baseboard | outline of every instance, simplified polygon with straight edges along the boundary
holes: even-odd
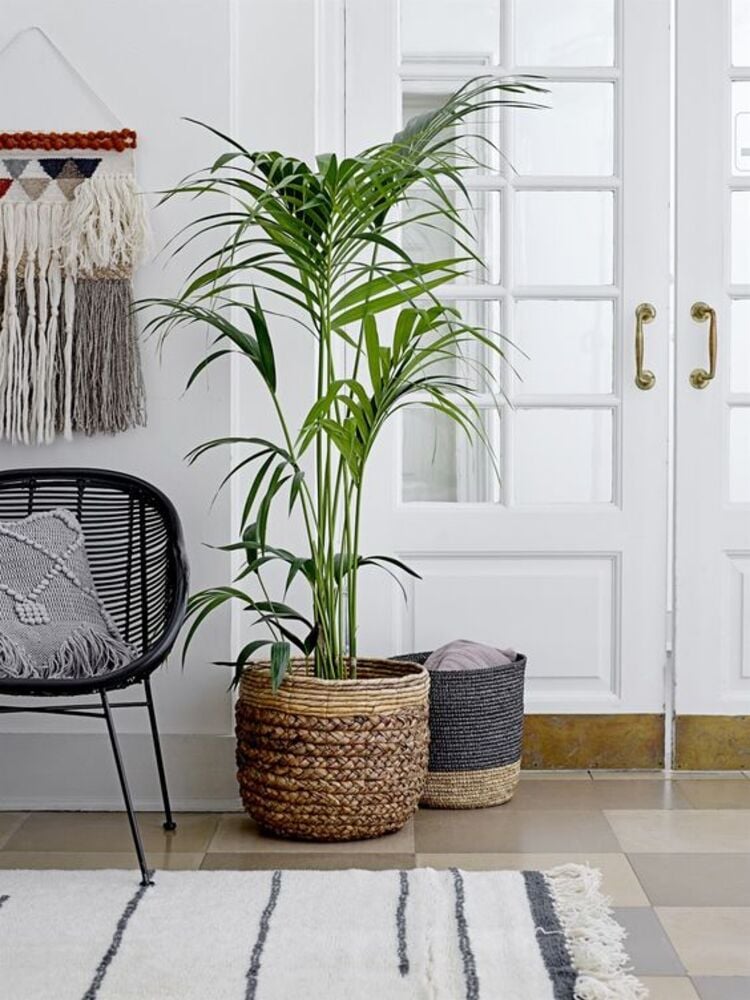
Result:
[[[658,769],[664,767],[664,716],[659,714],[559,714],[526,715],[525,722],[522,767],[528,769]]]
[[[675,770],[750,770],[750,716],[704,715],[678,715],[675,721]]]
[[[0,733],[0,810],[120,810],[122,801],[108,738],[104,733]],[[235,773],[233,736],[163,734],[162,743],[172,804],[178,811],[233,811],[240,808]],[[162,808],[150,737],[142,734],[121,734],[120,741],[132,795],[137,809],[154,812]]]

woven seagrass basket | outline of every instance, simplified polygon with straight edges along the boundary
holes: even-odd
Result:
[[[272,692],[268,664],[248,666],[243,675],[236,707],[237,762],[240,791],[245,808],[261,827],[280,836],[305,840],[336,841],[372,838],[400,829],[415,811],[425,783],[429,742],[428,709],[429,675],[423,667],[412,663],[360,659],[355,680],[325,681],[309,675],[303,662],[295,662],[278,691]]]
[[[520,776],[523,732],[525,656],[518,654],[514,663],[472,670],[430,671],[430,746],[428,775],[420,805],[439,808],[476,808],[502,804],[512,797]],[[399,660],[424,663],[430,654],[425,652],[400,656]]]

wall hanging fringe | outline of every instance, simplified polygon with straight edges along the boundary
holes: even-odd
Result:
[[[143,197],[136,187],[134,171],[135,132],[125,129],[112,132],[62,133],[0,133],[0,302],[3,308],[0,329],[0,436],[15,443],[39,444],[52,442],[57,435],[112,433],[145,424],[145,400],[137,333],[132,313],[132,274],[144,255],[148,240],[148,219]]]

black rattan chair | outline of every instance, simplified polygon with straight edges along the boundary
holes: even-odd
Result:
[[[188,571],[180,520],[171,502],[157,489],[138,478],[108,470],[75,468],[13,470],[0,472],[0,520],[20,519],[36,511],[66,508],[76,516],[84,530],[89,561],[97,592],[124,636],[140,654],[126,666],[103,676],[87,679],[38,679],[0,678],[0,695],[54,697],[97,695],[102,706],[90,701],[58,706],[0,704],[0,713],[33,712],[103,718],[106,723],[144,885],[151,881],[112,716],[112,708],[144,707],[148,712],[165,815],[164,829],[175,830],[171,809],[149,676],[171,652],[184,618],[188,585]],[[142,683],[146,700],[110,702],[108,692]]]

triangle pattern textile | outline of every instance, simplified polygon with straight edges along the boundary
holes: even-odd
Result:
[[[26,132],[4,133],[0,161],[0,271],[9,286],[14,275],[13,295],[0,296],[0,379],[4,401],[0,409],[0,438],[21,446],[50,444],[59,436],[112,434],[145,424],[145,398],[137,331],[132,312],[132,274],[143,258],[148,239],[147,206],[135,183],[134,131],[112,132]],[[23,613],[42,614],[32,602]]]
[[[82,176],[89,178],[93,176],[101,162],[101,158],[73,158],[72,161]]]
[[[31,158],[5,158],[3,162],[11,176],[15,179],[19,178],[31,161]]]
[[[77,165],[74,159],[70,158],[65,160],[58,174],[58,179],[73,178],[83,178],[84,175]]]
[[[70,201],[73,199],[75,191],[82,182],[85,182],[83,177],[68,176],[70,177],[59,177],[56,182],[58,187],[62,192],[67,200]]]
[[[27,195],[32,201],[36,201],[44,192],[51,182],[49,178],[31,177],[20,177],[19,183]]]
[[[64,165],[67,161],[63,158],[57,157],[39,158],[39,163],[45,172],[50,178],[55,179],[57,178]]]

